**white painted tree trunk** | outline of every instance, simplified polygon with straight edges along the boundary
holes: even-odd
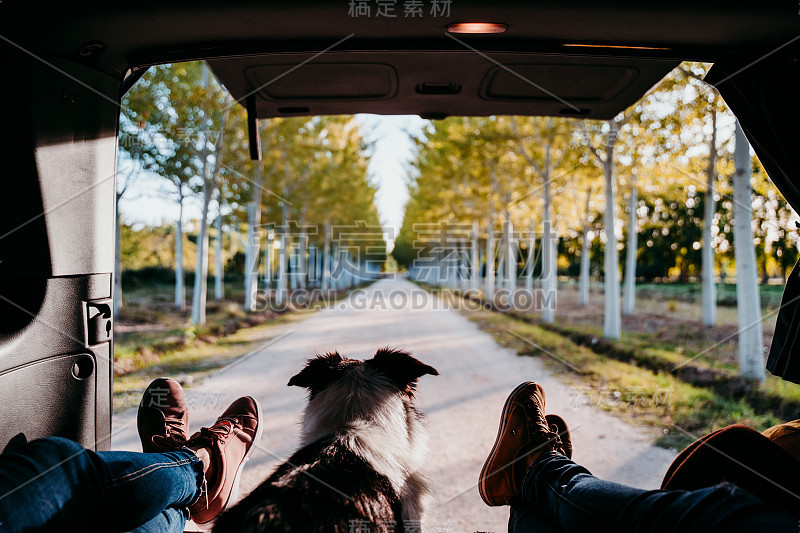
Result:
[[[342,253],[342,259],[344,282],[344,288],[347,289],[351,287],[353,282],[349,252],[345,250]]]
[[[209,209],[211,191],[206,182],[203,189],[204,193],[204,200],[201,218],[198,225],[197,252],[193,292],[192,313],[192,322],[195,324],[204,324],[206,319],[206,311],[209,239],[207,218]]]
[[[192,324],[204,324],[206,320],[206,312],[209,245],[208,222],[209,208],[213,193],[217,186],[221,164],[224,137],[224,124],[227,119],[227,114],[221,124],[223,130],[218,134],[214,152],[214,165],[210,173],[208,158],[211,152],[208,150],[209,128],[207,121],[203,133],[204,148],[199,154],[202,161],[203,193],[203,205],[198,234],[197,245],[197,256],[192,308]],[[204,65],[203,72],[204,85],[207,89],[210,85],[210,74],[208,65]]]
[[[629,219],[626,252],[626,259],[625,274],[623,292],[623,314],[630,315],[634,313],[635,305],[636,276],[637,242],[638,235],[637,233],[638,219],[637,210],[638,198],[636,182],[636,173],[632,172],[632,178],[631,191],[629,201]]]
[[[743,377],[760,381],[766,380],[762,323],[758,278],[752,227],[751,168],[752,163],[749,151],[749,144],[737,120],[736,126],[734,160],[735,164],[734,185],[734,247],[736,266],[738,327],[739,331],[739,373]]]
[[[276,294],[276,302],[279,306],[283,304],[284,300],[287,296],[288,288],[287,280],[288,274],[288,252],[289,240],[287,234],[289,230],[288,215],[288,208],[285,202],[282,208],[282,224],[280,230],[280,245],[278,261],[277,283]]]
[[[338,291],[340,288],[340,278],[339,265],[340,259],[338,249],[336,245],[332,245],[331,260],[331,274],[330,279],[331,287],[334,291]]]
[[[174,305],[180,310],[184,310],[186,303],[184,283],[183,252],[183,230],[182,226],[183,218],[183,205],[184,199],[182,195],[179,200],[179,216],[176,222],[175,245],[175,290]]]
[[[470,283],[470,276],[471,270],[469,262],[468,239],[464,238],[459,240],[458,247],[458,273],[459,289],[462,294],[466,293],[469,289]]]
[[[117,196],[115,211],[116,217],[115,246],[115,262],[114,285],[114,296],[113,300],[114,304],[114,311],[115,317],[122,307],[122,295],[121,272],[122,273],[120,239],[121,221],[119,211],[119,196]]]
[[[224,267],[222,239],[222,217],[221,212],[219,209],[216,222],[217,228],[215,243],[215,300],[222,300],[224,297],[224,278]]]
[[[615,231],[616,215],[616,187],[614,171],[614,146],[616,142],[616,125],[609,120],[610,130],[608,135],[604,165],[605,183],[605,218],[604,222],[606,239],[605,247],[604,304],[604,336],[613,339],[618,339],[621,335],[621,318],[619,272],[617,242]]]
[[[579,298],[578,300],[579,306],[584,307],[588,306],[590,295],[590,252],[589,229],[585,227],[583,231],[580,265],[579,290]]]
[[[319,278],[318,275],[318,269],[317,262],[318,254],[316,246],[313,244],[308,245],[308,283],[309,287],[314,287]]]
[[[471,250],[470,273],[470,288],[473,292],[479,290],[480,278],[480,261],[479,238],[479,225],[477,221],[473,221],[471,236]]]
[[[321,286],[323,291],[327,291],[330,289],[331,277],[331,228],[330,223],[325,223],[325,229],[323,259],[322,273]]]
[[[702,256],[702,314],[703,326],[716,326],[717,316],[715,269],[715,252],[713,246],[713,235],[712,231],[716,209],[714,194],[714,187],[716,179],[716,172],[715,167],[716,159],[717,117],[715,96],[712,105],[712,132],[709,144],[709,157],[706,175],[707,183],[704,199],[704,210]]]
[[[531,296],[533,296],[533,284],[535,261],[535,227],[533,223],[531,223],[528,240],[528,249],[526,261],[525,276],[525,291]]]
[[[590,294],[590,281],[591,259],[590,255],[591,249],[591,243],[589,237],[590,230],[589,221],[589,212],[591,197],[591,188],[586,193],[584,216],[582,235],[582,243],[580,263],[579,286],[579,296],[578,300],[579,306],[584,307],[588,306]]]
[[[267,239],[264,243],[264,288],[269,292],[272,287],[272,252],[275,247],[275,241],[267,235]]]
[[[505,247],[506,291],[513,302],[513,296],[516,291],[517,277],[517,272],[516,249],[512,222],[508,213],[506,215],[504,231],[505,235]]]
[[[248,206],[248,223],[245,252],[245,294],[244,311],[253,312],[257,310],[258,274],[257,269],[260,250],[260,231],[261,209],[262,177],[261,166],[257,161],[255,175],[253,183],[253,197]]]
[[[497,273],[495,279],[495,292],[501,291],[504,287],[505,275],[505,238],[504,231],[501,231],[500,240],[498,243],[497,262]]]
[[[301,231],[299,236],[296,271],[297,286],[304,289],[307,285],[307,279],[309,270],[308,265],[309,265],[307,256],[308,246],[308,236],[305,227],[306,218],[304,213],[300,219]]]
[[[541,243],[542,253],[542,291],[541,312],[543,321],[547,323],[554,323],[555,319],[555,308],[556,290],[555,283],[556,277],[554,255],[554,240],[550,228],[550,221],[545,221],[543,236]]]
[[[484,298],[489,301],[494,300],[495,282],[494,262],[495,260],[495,247],[493,229],[493,212],[490,212],[487,228],[487,241],[485,253],[485,267],[484,290]]]
[[[557,264],[554,249],[554,238],[552,228],[552,213],[550,169],[550,149],[548,145],[546,159],[546,164],[543,174],[543,225],[542,248],[542,300],[541,304],[542,318],[546,323],[555,323],[555,313],[557,284]]]

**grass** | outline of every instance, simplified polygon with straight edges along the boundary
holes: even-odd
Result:
[[[275,336],[274,328],[279,324],[296,321],[347,296],[351,291],[337,291],[329,300],[317,302],[308,308],[291,308],[284,312],[266,311],[250,314],[243,312],[241,301],[230,299],[216,302],[209,300],[205,325],[197,326],[190,324],[189,311],[179,311],[172,306],[172,287],[155,285],[129,291],[115,327],[114,356],[114,411],[138,405],[141,392],[153,378],[164,375],[174,376],[188,386],[194,381],[250,352],[254,345],[265,342]]]
[[[560,324],[556,327],[532,322],[529,316],[493,311],[478,303],[458,306],[468,318],[494,337],[499,344],[512,349],[522,356],[539,357],[547,367],[575,389],[573,400],[581,405],[588,404],[613,412],[633,422],[661,429],[656,445],[671,448],[683,448],[700,436],[734,423],[740,423],[761,430],[781,422],[784,414],[800,409],[800,389],[773,377],[760,387],[734,379],[730,365],[666,342],[654,342],[647,334],[625,334],[620,342],[602,339],[601,332],[593,327]],[[447,300],[454,297],[450,291],[425,286]],[[682,364],[680,372],[674,370]]]

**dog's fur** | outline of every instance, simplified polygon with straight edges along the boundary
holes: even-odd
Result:
[[[214,532],[331,532],[345,533],[366,526],[372,531],[404,531],[404,526],[412,521],[416,525],[422,521],[430,490],[421,469],[426,447],[427,435],[413,402],[417,379],[423,375],[439,375],[435,369],[419,361],[406,352],[386,348],[377,351],[372,359],[362,361],[345,358],[334,352],[309,360],[304,369],[289,380],[289,385],[305,387],[310,393],[303,419],[301,448],[263,483],[237,505],[219,517]]]

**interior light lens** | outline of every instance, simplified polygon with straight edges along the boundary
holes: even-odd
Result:
[[[506,31],[507,25],[499,23],[479,22],[465,22],[459,23],[450,24],[446,30],[450,33],[473,34],[489,34],[502,33]]]
[[[564,44],[561,46],[568,47],[595,48],[612,49],[621,49],[644,50],[670,50],[670,48],[664,47],[635,46],[625,45],[610,45],[590,44],[586,44],[571,43],[567,44]]]

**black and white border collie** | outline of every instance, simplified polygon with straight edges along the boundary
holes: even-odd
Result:
[[[217,520],[214,531],[233,533],[264,532],[309,532],[392,531],[419,530],[431,492],[421,469],[427,447],[427,435],[419,413],[414,406],[414,394],[418,377],[439,374],[434,368],[424,364],[405,351],[387,349],[378,350],[372,359],[362,361],[342,357],[336,352],[310,359],[302,371],[290,379],[288,385],[308,388],[309,400],[303,416],[301,447],[255,490]]]

